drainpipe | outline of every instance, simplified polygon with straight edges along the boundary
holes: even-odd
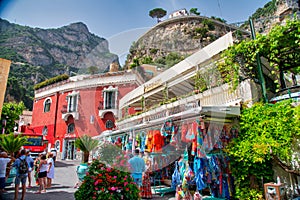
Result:
[[[55,109],[54,124],[54,130],[53,134],[54,140],[54,144],[55,146],[56,132],[57,119],[58,111],[58,105],[59,101],[58,103],[59,99],[59,92],[57,92],[56,95],[56,102]]]
[[[262,90],[263,98],[265,104],[266,102],[267,104],[268,100],[266,92],[266,87],[265,80],[263,74],[262,68],[261,61],[259,53],[258,52],[256,56],[258,71],[259,77]],[[253,25],[253,21],[251,17],[249,20],[251,32],[252,38],[254,40],[256,39],[254,26]]]

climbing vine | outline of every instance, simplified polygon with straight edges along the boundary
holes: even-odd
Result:
[[[242,199],[248,199],[251,189],[254,195],[253,189],[257,191],[256,195],[262,194],[262,181],[264,182],[273,181],[272,163],[276,163],[287,172],[293,174],[300,175],[300,170],[295,167],[294,163],[300,161],[292,158],[295,148],[295,139],[299,139],[300,135],[300,114],[299,116],[300,106],[294,107],[289,100],[273,104],[268,104],[258,103],[249,108],[243,109],[242,112],[240,122],[240,130],[239,137],[233,140],[227,148],[226,150],[232,158],[233,172],[234,177],[236,177],[235,183],[237,188],[237,196]]]
[[[283,85],[278,83],[279,75],[280,71],[291,71],[295,74],[299,74],[300,70],[300,20],[288,20],[285,26],[279,25],[275,25],[267,35],[258,34],[255,41],[250,39],[244,40],[239,43],[234,45],[223,52],[222,57],[225,59],[219,65],[219,69],[225,82],[231,82],[234,88],[236,88],[241,77],[241,73],[250,78],[257,78],[256,61],[257,53],[262,57],[266,58],[270,66],[272,74],[277,75],[278,79],[274,81],[277,85],[277,89]]]

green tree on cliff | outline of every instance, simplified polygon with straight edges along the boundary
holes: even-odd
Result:
[[[190,14],[199,15],[200,15],[200,12],[196,11],[199,9],[195,8],[191,8],[190,10]]]
[[[153,18],[157,18],[157,22],[160,22],[160,18],[164,17],[166,15],[167,11],[161,8],[156,8],[154,9],[149,11],[149,16]]]

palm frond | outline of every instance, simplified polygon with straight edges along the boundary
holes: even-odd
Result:
[[[3,135],[0,139],[1,142],[0,145],[5,151],[12,155],[15,152],[19,151],[23,145],[27,144],[27,138],[25,136],[21,136],[21,135],[16,136],[12,133],[8,135]]]
[[[92,139],[90,136],[84,135],[80,137],[75,140],[75,146],[81,150],[81,151],[85,152],[89,152],[96,148],[97,147],[99,143],[98,140]]]

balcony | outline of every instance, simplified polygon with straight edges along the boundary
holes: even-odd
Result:
[[[250,80],[244,80],[237,89],[233,91],[228,84],[226,84],[207,90],[202,93],[192,95],[184,98],[180,98],[176,101],[166,104],[158,106],[142,113],[131,116],[124,118],[116,123],[119,130],[123,130],[127,129],[131,127],[141,127],[147,125],[147,124],[152,125],[158,123],[158,124],[165,120],[169,118],[176,118],[183,119],[191,117],[196,116],[204,115],[208,117],[215,117],[223,119],[228,118],[233,118],[240,115],[240,110],[241,102],[246,102],[250,104],[260,98],[254,92],[257,85]]]
[[[67,121],[69,117],[70,116],[71,116],[76,120],[80,119],[79,118],[79,112],[75,111],[71,111],[73,112],[68,111],[67,106],[68,105],[63,105],[61,111],[62,115],[62,119],[65,121]]]
[[[105,114],[109,112],[113,113],[114,117],[117,118],[118,118],[118,109],[114,108],[116,109],[103,109],[99,110],[99,113],[98,114],[100,118],[104,118]]]

